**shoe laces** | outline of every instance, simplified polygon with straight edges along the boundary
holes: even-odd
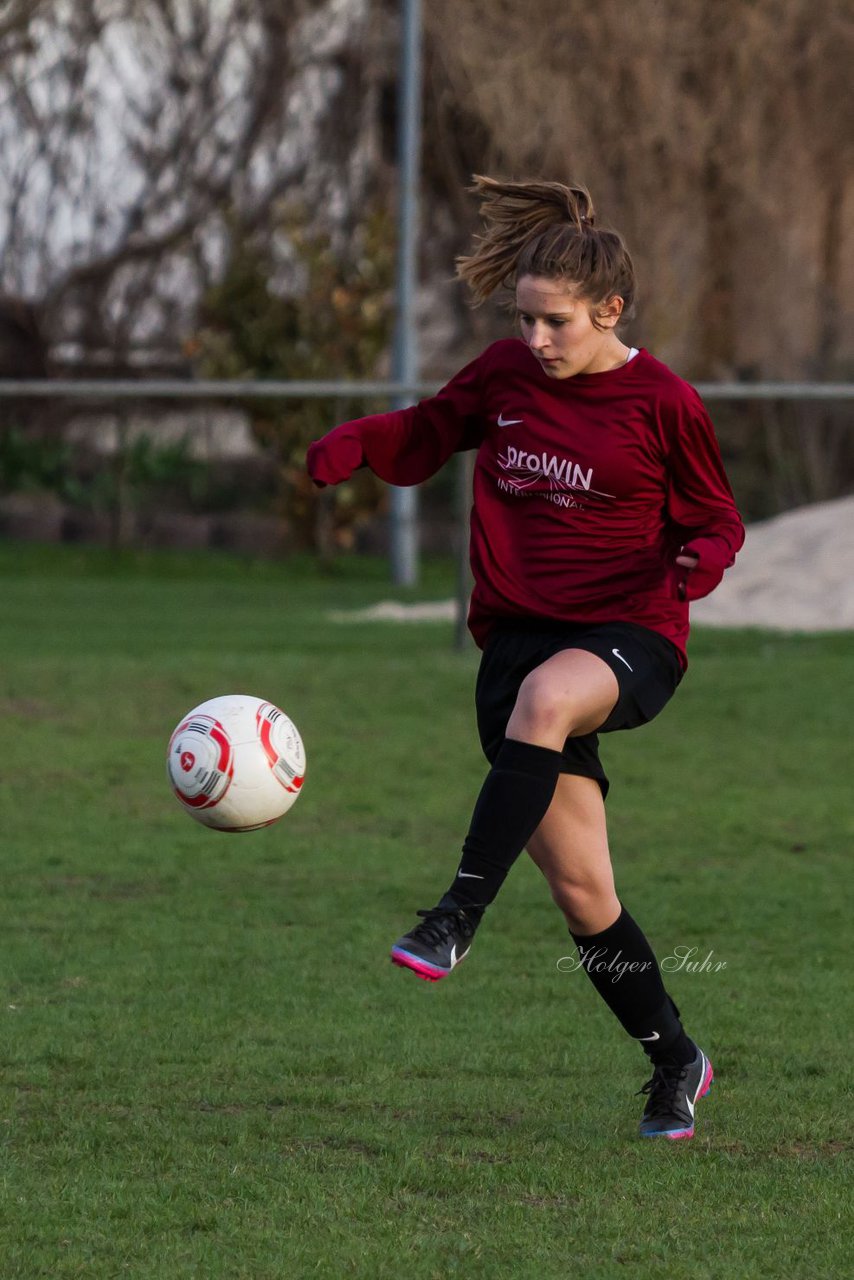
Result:
[[[415,913],[424,919],[424,923],[414,926],[411,935],[433,946],[443,943],[456,934],[466,940],[472,937],[478,924],[462,908],[454,910],[438,907],[425,910],[419,910]]]
[[[671,1063],[655,1064],[652,1077],[646,1082],[638,1092],[639,1095],[647,1095],[649,1099],[644,1113],[647,1118],[669,1115],[673,1113],[681,1087],[687,1075],[688,1066]]]

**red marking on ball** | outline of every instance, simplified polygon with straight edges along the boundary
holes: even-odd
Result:
[[[269,763],[272,768],[278,761],[278,753],[272,744],[272,727],[269,721],[261,718],[260,711],[256,717],[256,724],[258,728],[260,741]]]
[[[232,773],[233,765],[230,741],[222,725],[217,721],[213,721],[210,731],[210,737],[219,747],[220,753],[217,766],[220,771]]]
[[[195,764],[195,757],[193,753],[187,750],[186,750],[181,754],[180,761],[181,768],[185,772],[189,772]]]

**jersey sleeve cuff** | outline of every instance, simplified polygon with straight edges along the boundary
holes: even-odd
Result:
[[[698,556],[698,562],[695,568],[686,572],[684,580],[685,599],[691,601],[702,598],[711,593],[721,582],[725,570],[732,562],[732,558],[716,539],[708,537],[698,537],[684,544],[680,551],[685,554],[692,554]]]
[[[353,472],[363,465],[364,459],[361,441],[357,433],[347,429],[350,424],[345,424],[309,446],[306,457],[306,466],[311,479],[320,486],[337,484],[349,479]]]

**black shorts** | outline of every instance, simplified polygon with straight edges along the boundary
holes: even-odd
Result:
[[[638,624],[619,622],[598,624],[570,623],[538,619],[501,619],[494,625],[487,639],[478,673],[475,696],[480,740],[487,759],[493,762],[503,739],[523,680],[529,673],[559,651],[578,648],[597,655],[611,667],[620,686],[617,703],[597,732],[567,738],[562,751],[564,772],[596,779],[605,797],[610,786],[598,754],[598,733],[635,728],[652,720],[668,702],[682,678],[683,670],[678,650],[668,639]]]

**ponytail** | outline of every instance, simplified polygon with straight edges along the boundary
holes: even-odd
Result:
[[[520,276],[531,275],[563,280],[590,304],[592,312],[616,294],[623,298],[625,316],[635,300],[635,279],[632,261],[622,237],[617,232],[597,227],[592,199],[586,188],[545,181],[503,182],[476,174],[471,192],[480,196],[484,235],[476,237],[473,253],[456,258],[457,275],[469,285],[475,306],[479,306],[501,287],[513,287]]]

